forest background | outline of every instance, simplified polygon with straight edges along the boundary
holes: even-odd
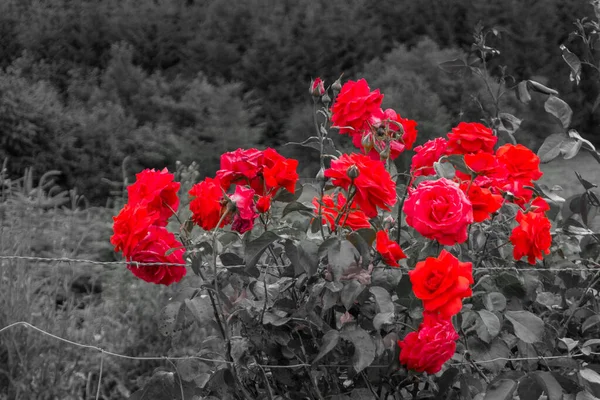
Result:
[[[534,79],[556,89],[575,112],[572,127],[597,145],[600,120],[598,78],[584,70],[579,86],[569,81],[569,66],[562,60],[559,46],[566,43],[575,54],[582,54],[582,44],[568,35],[575,29],[573,22],[593,12],[587,0],[492,1],[448,0],[385,0],[373,1],[321,0],[246,1],[204,0],[104,0],[7,1],[0,3],[0,160],[6,160],[8,176],[21,176],[26,167],[33,167],[34,177],[53,169],[63,173],[57,182],[65,188],[75,188],[93,205],[106,205],[111,194],[143,168],[175,167],[175,162],[199,162],[201,176],[211,175],[218,167],[218,154],[241,147],[276,147],[285,155],[300,159],[301,177],[313,177],[316,172],[315,154],[308,154],[298,146],[280,146],[287,142],[300,142],[310,136],[312,125],[308,85],[312,77],[321,76],[329,85],[343,73],[345,79],[366,78],[372,87],[386,93],[383,106],[395,108],[402,116],[418,121],[419,144],[443,134],[460,121],[478,121],[482,114],[478,101],[486,108],[483,82],[472,77],[451,76],[438,66],[445,61],[465,57],[473,41],[472,33],[478,22],[497,29],[498,35],[489,38],[489,44],[501,52],[489,62],[490,79],[501,74],[504,65],[509,88],[524,79]],[[501,107],[524,120],[516,136],[518,141],[535,150],[552,131],[553,123],[537,99],[526,106],[507,96]]]

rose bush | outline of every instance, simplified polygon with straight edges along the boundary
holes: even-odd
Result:
[[[222,155],[219,172],[199,182],[182,182],[179,198],[179,184],[168,171],[143,171],[128,190],[129,201],[114,219],[113,245],[125,258],[131,271],[146,282],[168,285],[181,281],[189,267],[195,276],[180,282],[182,292],[162,312],[162,328],[167,336],[192,327],[191,321],[212,331],[188,359],[177,361],[175,374],[158,373],[132,398],[271,399],[377,398],[450,399],[512,398],[516,391],[520,399],[538,398],[544,391],[551,400],[592,390],[592,373],[578,373],[579,381],[560,375],[597,361],[592,350],[600,322],[593,294],[598,284],[597,264],[583,251],[598,251],[598,243],[580,240],[582,236],[598,238],[588,225],[600,204],[591,183],[580,178],[587,191],[558,213],[562,198],[536,181],[542,176],[539,157],[526,147],[510,142],[513,134],[492,115],[489,125],[462,121],[447,134],[416,147],[409,173],[398,173],[393,160],[412,148],[417,139],[417,124],[391,109],[381,110],[383,95],[364,80],[333,83],[328,89],[320,78],[312,80],[309,90],[316,106],[316,135],[301,144],[320,151],[322,167],[315,182],[301,183],[297,173],[298,162],[270,149],[239,149]],[[336,131],[350,136],[358,151],[347,155],[330,148],[329,134]],[[566,267],[562,274],[552,274],[557,265]],[[549,362],[563,356],[570,362]],[[573,286],[584,283],[585,292]]]

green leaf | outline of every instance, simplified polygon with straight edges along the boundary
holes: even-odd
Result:
[[[562,52],[562,57],[569,67],[571,71],[570,72],[570,77],[569,77],[571,81],[575,81],[578,86],[580,81],[581,67],[581,62],[578,57],[567,49],[566,46],[561,44],[560,48]]]
[[[487,344],[480,339],[474,336],[471,336],[467,339],[469,351],[473,360],[482,362],[481,367],[493,373],[499,373],[509,361],[503,359],[507,359],[512,355],[506,343],[498,337],[493,340],[491,344]]]
[[[246,245],[245,253],[246,259],[246,267],[251,268],[255,266],[264,252],[273,242],[277,241],[280,237],[272,232],[266,230],[261,236],[254,240],[250,242]]]
[[[443,178],[450,179],[450,180],[454,179],[456,173],[455,169],[452,165],[452,164],[448,162],[444,163],[437,161],[433,162],[433,167],[438,177]]]
[[[242,265],[244,264],[244,260],[240,257],[237,255],[233,253],[224,253],[219,255],[219,257],[224,266],[233,266]]]
[[[574,171],[580,183],[584,186],[585,190],[589,190],[597,187],[599,186],[595,184],[590,182],[583,178],[579,172],[575,171]]]
[[[549,113],[559,119],[563,127],[567,129],[570,125],[573,112],[572,111],[568,104],[559,98],[551,94],[544,104],[544,109]]]
[[[397,287],[403,276],[402,269],[390,267],[391,268],[377,268],[372,272],[371,277],[371,281],[372,285],[376,286],[380,286],[391,292],[395,291]]]
[[[500,379],[487,386],[486,393],[483,399],[486,400],[508,400],[512,399],[513,394],[517,388],[517,384],[514,380],[508,379]]]
[[[492,292],[484,295],[483,301],[485,306],[488,311],[502,311],[506,308],[507,302],[506,297],[502,293],[496,292]]]
[[[497,316],[493,313],[489,311],[484,310],[477,311],[487,331],[492,338],[496,337],[500,332],[501,325],[500,321]]]
[[[541,386],[548,397],[548,400],[563,400],[563,393],[562,388],[554,376],[550,372],[544,371],[536,371],[531,374],[538,383]]]
[[[161,312],[159,326],[159,330],[162,335],[167,337],[172,336],[175,332],[176,327],[179,314],[184,303],[178,302],[173,302],[166,305]]]
[[[297,185],[294,193],[290,193],[290,192],[283,188],[279,190],[275,197],[272,199],[275,201],[290,203],[290,202],[297,201],[301,196],[303,192],[303,188],[305,188],[301,185]]]
[[[584,321],[582,325],[582,332],[584,332],[600,323],[600,315],[596,314],[591,316]]]
[[[344,330],[341,334],[341,338],[350,342],[354,345],[353,366],[357,373],[361,371],[372,363],[375,357],[376,347],[369,333],[361,328],[357,327],[353,329]]]
[[[213,319],[213,310],[212,305],[208,297],[197,296],[192,299],[186,299],[185,304],[195,318],[199,325],[199,326],[203,326],[207,321]]]
[[[527,104],[531,101],[531,96],[529,93],[527,85],[527,81],[522,81],[518,84],[517,89],[517,97],[522,103]]]
[[[369,290],[374,296],[379,309],[379,312],[384,313],[393,313],[395,310],[395,308],[390,295],[388,291],[382,287],[372,286]]]
[[[466,164],[464,160],[464,155],[455,154],[453,155],[445,156],[440,159],[440,162],[447,162],[451,164],[455,169],[459,171],[469,175],[473,175],[474,173]]]
[[[579,374],[583,381],[585,387],[593,396],[600,397],[600,374],[592,369],[586,368],[579,371]]]
[[[362,284],[356,280],[351,280],[344,283],[344,287],[341,292],[340,296],[342,303],[346,309],[346,310],[350,310],[354,304],[354,302],[363,291],[365,289],[365,285]]]
[[[318,353],[316,357],[313,361],[313,364],[317,362],[334,349],[337,345],[339,341],[340,337],[340,333],[336,330],[330,330],[323,336],[322,343]]]
[[[438,385],[438,395],[435,400],[442,400],[447,398],[447,395],[455,383],[458,379],[460,374],[460,370],[454,367],[449,367],[451,368],[446,369],[442,375],[437,381]]]
[[[578,153],[582,146],[582,142],[572,138],[567,138],[561,143],[560,148],[561,153],[564,159],[571,159],[575,157]]]
[[[332,274],[335,281],[339,281],[344,273],[351,265],[356,264],[356,260],[359,255],[352,243],[347,240],[337,240],[328,250],[328,259]]]
[[[599,399],[586,391],[582,391],[576,394],[575,400],[597,400]]]
[[[583,138],[576,130],[572,129],[571,128],[568,132],[569,137],[570,137],[577,140],[581,142],[584,148],[591,151],[595,151],[596,150],[594,145],[589,141]]]
[[[367,242],[362,235],[357,232],[353,232],[346,237],[355,247],[358,251],[361,257],[362,262],[361,265],[364,269],[369,265],[371,261],[371,257],[370,252],[371,248]]]
[[[513,115],[508,113],[499,113],[499,118],[502,124],[502,126],[505,130],[511,134],[512,134],[518,130],[522,122],[523,121],[519,119]]]
[[[282,218],[286,216],[288,214],[295,211],[307,215],[311,216],[314,215],[314,209],[296,201],[295,201],[286,205],[282,212]]]
[[[163,371],[156,371],[142,389],[132,394],[129,398],[131,400],[182,400],[182,387],[184,398],[192,398],[195,394],[194,388],[184,382],[180,381],[178,376],[171,372]]]
[[[376,330],[380,330],[383,325],[389,325],[393,324],[394,320],[394,313],[392,312],[388,312],[384,313],[380,312],[381,313],[377,313],[373,319],[373,325]]]
[[[548,136],[540,147],[537,153],[538,157],[540,158],[540,162],[547,163],[551,161],[557,157],[561,154],[561,146],[563,142],[568,137],[562,133],[555,133]]]
[[[505,314],[506,318],[513,324],[514,330],[517,337],[527,343],[532,343],[539,342],[542,340],[544,333],[544,323],[542,319],[528,311],[507,311]]]
[[[305,272],[309,277],[314,275],[317,272],[319,263],[318,254],[318,248],[317,244],[307,239],[302,240],[297,247],[291,240],[287,240],[284,245],[286,254],[294,267],[295,275],[297,276]]]
[[[518,392],[520,399],[539,399],[543,392],[543,390],[540,384],[538,384],[537,380],[530,376],[526,376],[526,377],[520,380],[519,383]]]
[[[544,85],[538,82],[531,80],[527,80],[528,88],[529,88],[539,93],[545,94],[548,95],[558,95],[558,91],[555,90],[547,87]]]

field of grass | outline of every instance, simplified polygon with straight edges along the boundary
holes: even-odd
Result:
[[[583,187],[577,178],[574,171],[577,171],[582,177],[590,182],[600,186],[600,165],[587,151],[581,151],[576,157],[566,160],[558,158],[546,164],[542,164],[541,168],[545,175],[537,182],[546,185],[551,188],[555,185],[561,186],[563,190],[556,193],[561,197],[566,198],[584,191]]]
[[[148,284],[137,279],[123,266],[106,266],[82,263],[44,262],[14,259],[0,259],[0,329],[14,322],[24,321],[60,337],[130,356],[165,355],[170,347],[170,340],[160,335],[158,318],[161,308],[174,289]],[[114,261],[116,257],[109,242],[113,209],[103,208],[78,208],[76,193],[57,194],[50,183],[33,186],[26,176],[22,180],[10,182],[5,180],[0,200],[0,256],[64,257],[100,261]],[[18,326],[0,333],[0,399],[96,399],[101,354],[93,349],[85,349],[61,342],[24,327]],[[155,368],[165,366],[163,361],[131,361],[104,356],[100,399],[123,399],[139,387]],[[100,286],[102,293],[92,293]]]

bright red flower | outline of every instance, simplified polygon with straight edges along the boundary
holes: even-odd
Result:
[[[262,182],[258,175],[261,170],[263,156],[263,152],[257,149],[240,149],[234,151],[225,153],[221,155],[220,164],[220,169],[215,174],[224,190],[228,190],[231,184],[237,184],[258,185]]]
[[[145,237],[134,246],[131,253],[127,258],[127,262],[152,263],[179,264],[184,264],[183,256],[185,252],[180,242],[176,240],[175,236],[163,227],[155,226],[150,226]],[[127,264],[128,269],[137,277],[147,282],[158,284],[169,285],[175,282],[179,282],[186,274],[187,270],[185,266],[167,265],[143,266],[145,265]]]
[[[529,212],[525,214],[519,211],[516,218],[519,225],[513,229],[510,240],[513,245],[513,255],[515,260],[519,260],[526,255],[529,264],[535,265],[537,259],[543,260],[543,254],[549,254],[552,241],[551,232],[551,223],[543,213]]]
[[[135,206],[139,204],[147,207],[150,212],[157,211],[159,214],[159,219],[155,222],[157,225],[166,226],[168,220],[178,208],[179,204],[179,199],[177,194],[180,187],[180,182],[174,182],[174,176],[166,168],[161,171],[146,169],[136,175],[136,182],[127,188],[128,194],[128,204]]]
[[[256,208],[259,213],[265,213],[270,209],[271,205],[272,198],[269,196],[259,196],[259,197],[256,203]]]
[[[424,313],[424,319],[417,332],[411,332],[402,341],[398,341],[398,344],[401,349],[399,356],[400,363],[404,365],[409,369],[420,373],[425,372],[429,374],[434,374],[440,371],[443,365],[454,355],[456,348],[456,342],[459,338],[450,320],[431,313]]]
[[[342,87],[340,92],[336,98],[332,110],[332,116],[331,120],[334,127],[340,127],[340,134],[361,134],[364,129],[368,128],[367,122],[371,116],[379,111],[383,98],[383,96],[378,89],[372,92],[371,91],[365,79],[361,79],[357,82],[351,81],[346,82]]]
[[[508,192],[513,196],[508,198],[511,202],[518,205],[522,208],[525,208],[526,203],[527,203],[532,199],[533,195],[533,191],[525,186],[533,187],[533,183],[529,181],[511,180],[507,180],[504,182],[493,182],[489,189],[495,193],[500,194]]]
[[[508,176],[508,172],[505,166],[499,162],[495,155],[487,153],[478,153],[474,154],[468,154],[464,155],[465,164],[478,175],[474,181],[480,186],[485,187],[497,181],[505,181]],[[456,176],[463,180],[470,180],[471,176],[456,170]]]
[[[191,201],[189,207],[192,214],[192,221],[205,230],[209,231],[215,228],[227,210],[227,202],[224,195],[221,183],[218,178],[207,178],[204,180],[194,185],[189,192]],[[220,228],[229,223],[231,215],[227,215],[222,221]]]
[[[446,139],[442,138],[437,138],[427,142],[421,146],[416,147],[414,150],[416,154],[412,158],[411,172],[414,177],[423,176],[435,175],[436,173],[433,167],[434,163],[438,161],[446,153],[447,145]]]
[[[321,212],[323,223],[327,223],[332,231],[335,230],[335,222],[345,205],[347,200],[342,193],[338,193],[335,202],[333,195],[324,195],[322,201],[323,206]],[[338,223],[353,230],[372,227],[366,214],[357,208],[355,202],[353,202],[349,209],[347,216],[341,217]],[[315,215],[318,216],[320,206],[318,197],[313,198],[313,204],[315,208]]]
[[[490,218],[490,214],[494,213],[502,206],[503,198],[501,195],[494,194],[488,189],[482,188],[474,183],[464,182],[459,186],[467,196],[473,207],[473,216],[474,222],[481,222]]]
[[[258,195],[274,194],[281,187],[285,188],[293,194],[295,190],[295,185],[298,178],[296,170],[298,164],[298,160],[287,159],[279,154],[276,150],[269,148],[263,151],[255,149],[239,149],[233,152],[226,153],[221,156],[221,169],[215,174],[219,179],[224,190],[228,190],[232,184],[238,184],[247,185],[254,189]]]
[[[132,249],[146,236],[150,226],[156,224],[160,216],[158,211],[150,211],[146,206],[138,204],[134,206],[127,203],[117,216],[113,217],[113,229],[114,233],[110,240],[111,244],[115,247],[115,251],[122,251],[126,257],[132,253]]]
[[[310,93],[312,96],[319,97],[324,95],[325,93],[324,83],[322,79],[318,77],[312,81],[311,82],[310,89]]]
[[[372,115],[369,121],[369,125],[374,129],[364,132],[363,135],[353,135],[353,143],[356,147],[361,149],[370,156],[373,160],[380,160],[380,152],[384,149],[386,144],[384,138],[379,138],[373,133],[378,128],[383,127],[385,132],[393,134],[399,131],[401,125],[403,132],[400,138],[388,138],[390,141],[390,159],[395,159],[406,149],[411,149],[417,137],[416,121],[403,118],[392,109],[388,109],[384,111],[380,109],[378,112]],[[370,144],[369,149],[364,149],[363,140],[368,140]]]
[[[532,200],[530,204],[530,208],[531,212],[540,213],[544,214],[546,212],[550,210],[550,206],[549,205],[544,198],[538,196],[533,200]]]
[[[398,243],[390,239],[387,231],[377,231],[376,238],[376,249],[381,255],[384,261],[387,265],[395,267],[399,267],[398,261],[407,257],[403,251]]]
[[[281,187],[285,188],[288,192],[293,193],[295,192],[295,186],[299,177],[296,171],[298,165],[298,161],[294,159],[287,159],[279,154],[274,150],[270,148],[264,151],[263,169],[262,173],[264,177],[265,184],[268,192],[272,190],[276,190]],[[261,192],[262,188],[260,188],[257,192]]]
[[[419,184],[416,189],[409,189],[409,194],[403,208],[407,223],[425,237],[436,240],[442,245],[452,245],[465,242],[467,238],[467,227],[474,221],[472,204],[460,188],[458,184],[445,178],[432,181],[424,181]]]
[[[339,159],[331,161],[331,167],[325,171],[325,176],[332,179],[333,184],[348,190],[352,183],[355,191],[354,198],[357,205],[363,210],[367,217],[372,218],[377,215],[377,207],[389,211],[396,201],[396,186],[389,173],[380,161],[371,160],[368,156],[354,153],[349,155],[344,153]],[[351,166],[358,174],[355,179],[351,179],[348,173]]]
[[[418,262],[413,270],[409,271],[409,275],[413,291],[416,297],[422,300],[425,311],[437,313],[444,318],[449,318],[458,313],[462,307],[462,299],[473,295],[470,285],[474,283],[471,262],[462,262],[446,250],[442,250],[437,258],[429,257],[424,261]]]
[[[509,178],[513,180],[517,180],[525,182],[529,182],[534,181],[542,177],[543,174],[539,168],[540,160],[538,156],[526,147],[520,144],[514,145],[510,144],[506,144],[497,149],[496,155],[500,163],[504,165],[508,171]]]
[[[250,188],[238,185],[236,188],[235,193],[230,196],[231,201],[235,204],[235,215],[234,213],[231,229],[240,233],[243,233],[252,229],[254,225],[254,221],[258,216],[254,202],[255,191]]]
[[[498,138],[494,135],[492,130],[479,123],[473,123],[461,122],[451,132],[447,134],[448,138],[448,154],[466,154],[483,152],[492,153],[494,152],[494,147],[497,142]]]

